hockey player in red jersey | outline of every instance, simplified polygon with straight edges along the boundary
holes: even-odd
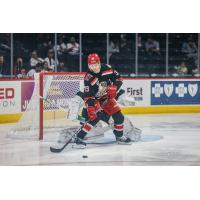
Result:
[[[114,132],[117,142],[121,144],[131,144],[131,139],[127,137],[123,134],[124,122],[124,117],[118,104],[116,100],[119,91],[122,84],[119,73],[110,66],[111,65],[101,63],[99,55],[95,53],[88,56],[88,70],[85,76],[84,81],[84,98],[88,119],[82,126],[78,133],[76,138],[74,147],[84,148],[86,145],[83,140],[87,133],[89,133],[92,128],[97,124],[100,119],[99,114],[103,111],[110,117],[112,116],[114,123]]]

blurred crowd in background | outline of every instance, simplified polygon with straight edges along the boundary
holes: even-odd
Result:
[[[175,77],[184,76],[199,76],[199,56],[200,58],[198,46],[199,34],[175,34],[160,34],[162,33],[150,34],[146,33],[140,34],[126,33],[98,34],[93,33],[75,34],[69,33],[64,34],[42,33],[34,34],[28,33],[24,34],[20,33],[12,34],[1,33],[0,36],[0,77],[28,78],[33,77],[34,73],[44,71],[71,72],[87,71],[87,57],[89,53],[97,53],[100,55],[102,63],[109,63],[123,75],[121,76],[140,77],[160,77],[171,76]]]

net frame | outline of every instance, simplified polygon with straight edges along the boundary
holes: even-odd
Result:
[[[39,103],[39,140],[43,140],[44,136],[44,100],[43,100],[46,94],[44,94],[44,82],[45,76],[68,76],[72,78],[72,79],[69,78],[69,80],[77,80],[83,81],[85,74],[84,72],[43,72],[39,74],[39,94],[40,98]]]
[[[34,88],[30,90],[29,87],[25,87],[25,91],[22,86],[23,82],[21,85],[21,93],[23,90],[23,98],[26,93],[28,88],[29,93],[28,94],[28,103],[25,110],[18,121],[7,133],[7,139],[33,140],[38,140],[49,141],[57,137],[56,135],[60,133],[60,131],[68,127],[73,127],[79,125],[79,120],[78,122],[77,117],[78,112],[82,106],[80,103],[80,97],[75,96],[77,92],[84,89],[84,82],[85,72],[41,72],[34,75],[34,79],[29,82],[33,82]],[[32,93],[29,92],[32,90]]]

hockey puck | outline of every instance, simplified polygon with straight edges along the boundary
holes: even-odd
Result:
[[[88,158],[88,156],[87,155],[83,155],[82,158]]]

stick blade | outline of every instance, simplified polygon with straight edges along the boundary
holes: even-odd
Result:
[[[50,147],[50,151],[54,153],[59,153],[63,150],[61,149],[63,148],[59,149],[53,147]]]
[[[64,150],[67,145],[72,141],[72,136],[70,140],[69,138],[69,141],[64,144],[61,148],[50,147],[50,151],[54,153],[59,153]]]

